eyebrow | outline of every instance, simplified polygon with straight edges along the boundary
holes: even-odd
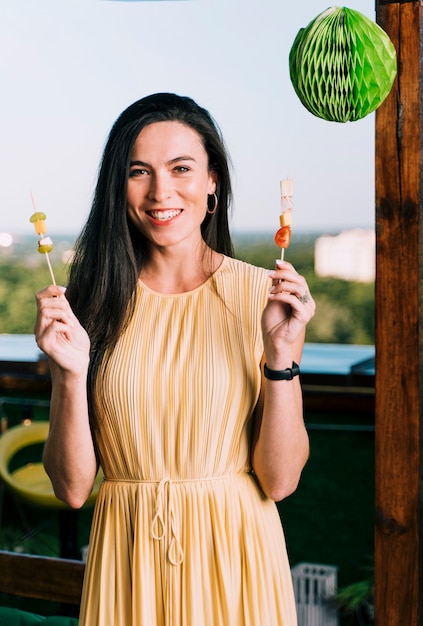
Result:
[[[195,158],[188,155],[183,155],[176,157],[167,162],[168,165],[171,165],[181,161],[194,161],[195,163]],[[130,167],[135,166],[141,166],[150,167],[150,164],[147,163],[140,160],[130,161]]]

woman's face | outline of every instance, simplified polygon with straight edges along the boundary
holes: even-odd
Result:
[[[131,157],[127,193],[127,206],[128,216],[139,231],[143,233],[152,244],[161,247],[174,246],[181,243],[198,243],[201,233],[200,227],[206,215],[208,194],[214,194],[216,187],[216,177],[214,172],[209,171],[208,157],[199,134],[190,127],[175,121],[164,121],[150,124],[141,131],[136,140]]]

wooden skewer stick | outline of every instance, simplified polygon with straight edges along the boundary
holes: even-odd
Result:
[[[42,253],[45,255],[49,270],[52,281],[52,284],[56,286],[56,282],[52,267],[50,260],[49,255],[47,251],[46,251]],[[30,193],[33,207],[35,214],[37,210],[34,198],[32,192]]]
[[[281,199],[281,213],[282,215],[288,211],[292,211],[293,207],[292,196],[293,198],[293,181],[291,178],[287,178],[280,181]],[[281,246],[281,255],[280,257],[283,262],[284,258],[285,248]],[[288,224],[289,226],[291,222],[289,220]]]
[[[52,267],[49,256],[47,252],[45,252],[46,259],[51,277],[52,279],[52,284],[56,286],[56,282]]]

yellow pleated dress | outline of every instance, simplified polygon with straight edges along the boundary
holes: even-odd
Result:
[[[262,346],[260,320],[271,282],[265,270],[224,256],[222,265],[204,284],[190,292],[173,295],[158,294],[139,282],[134,317],[101,370],[95,393],[103,410],[96,440],[105,477],[97,499],[93,519],[80,615],[80,626],[297,626],[291,575],[280,518],[275,503],[264,496],[251,473],[250,452],[252,414],[259,395]]]

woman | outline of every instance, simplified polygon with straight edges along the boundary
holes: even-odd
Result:
[[[35,331],[38,344],[49,356],[52,378],[51,427],[43,458],[58,497],[76,509],[84,504],[92,488],[99,463],[106,475],[96,500],[81,608],[80,626],[294,626],[296,619],[290,571],[276,503],[294,491],[308,456],[308,439],[302,416],[302,402],[298,371],[306,325],[315,310],[306,282],[289,263],[280,263],[270,272],[233,259],[227,219],[231,193],[227,156],[220,133],[210,114],[189,98],[159,93],[134,103],[116,120],[106,144],[90,216],[77,244],[68,289],[52,286],[37,294],[38,314]]]

